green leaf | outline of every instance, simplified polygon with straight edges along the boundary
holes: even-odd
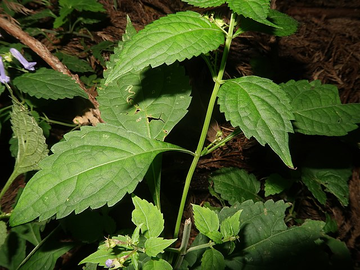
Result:
[[[222,233],[224,242],[228,241],[235,240],[237,235],[239,234],[240,228],[240,217],[242,210],[240,210],[230,217],[228,217],[220,223],[220,232]]]
[[[183,68],[176,64],[169,66],[162,66],[158,68],[141,72],[130,72],[120,77],[115,81],[110,84],[99,91],[98,101],[99,101],[102,119],[107,123],[121,126],[126,129],[136,132],[146,137],[160,140],[164,140],[165,138],[173,128],[184,116],[191,101],[191,88]]]
[[[292,184],[294,182],[290,179],[286,179],[282,177],[278,174],[272,174],[266,179],[265,184],[265,195],[266,197],[271,195],[278,194],[289,188]]]
[[[20,267],[20,270],[46,269],[54,269],[56,262],[59,258],[61,256],[75,246],[75,244],[70,242],[59,242],[55,240],[57,239],[52,239],[52,241],[48,241],[37,250],[30,258],[25,264]]]
[[[104,12],[105,10],[101,4],[96,0],[79,0],[75,1],[69,0],[59,0],[59,5],[60,3],[61,8],[66,7],[80,11],[85,11],[100,12]]]
[[[195,6],[203,8],[212,7],[217,7],[225,3],[227,1],[225,0],[182,0],[182,1],[192,5]]]
[[[225,269],[225,262],[224,257],[221,252],[213,248],[209,248],[211,249],[207,249],[204,253],[201,260],[201,269],[207,270],[210,269],[214,269],[218,270]]]
[[[243,202],[250,199],[256,201],[263,200],[257,195],[260,190],[260,183],[253,174],[249,174],[244,170],[236,168],[223,168],[216,171],[211,175],[210,179],[214,184],[214,190],[220,194],[221,198],[228,201],[231,205],[237,202]]]
[[[42,129],[38,125],[34,118],[33,118],[25,106],[14,100],[13,105],[13,110],[11,114],[11,119],[12,127],[14,134],[14,138],[17,139],[17,155],[15,164],[14,171],[17,175],[34,170],[39,170],[39,162],[43,159],[48,156],[48,151],[45,137],[44,137]]]
[[[14,228],[12,228],[12,232],[14,232],[21,238],[29,242],[35,246],[39,245],[41,241],[41,237],[40,232],[45,228],[45,224],[44,222],[38,223],[40,222],[32,222],[34,223],[29,223],[18,226]]]
[[[76,82],[68,76],[57,71],[50,69],[42,68],[33,73],[26,73],[22,75],[15,78],[14,83],[19,89],[20,91],[28,94],[37,98],[52,99],[54,100],[68,98],[72,98],[78,96],[88,99],[88,95],[84,92]]]
[[[13,226],[30,221],[38,217],[44,220],[56,214],[57,218],[65,217],[73,211],[80,213],[89,207],[93,209],[98,208],[106,204],[112,206],[124,197],[126,193],[131,193],[142,179],[155,156],[163,151],[187,151],[177,146],[143,137],[138,134],[107,124],[100,124],[95,127],[84,127],[79,131],[70,132],[64,136],[65,140],[53,146],[52,150],[54,154],[43,160],[40,166],[42,170],[35,174],[26,186],[11,216],[10,221]]]
[[[289,99],[279,86],[268,79],[255,76],[249,76],[236,79],[232,79],[225,82],[220,89],[218,94],[219,98],[220,110],[225,113],[226,119],[231,121],[234,127],[239,126],[247,138],[254,136],[261,145],[268,144],[273,150],[283,161],[287,166],[293,168],[288,143],[288,133],[293,131],[291,122],[293,116],[289,102]]]
[[[63,53],[59,52],[55,54],[64,65],[70,69],[68,70],[70,70],[76,73],[81,73],[90,72],[94,73],[94,70],[93,70],[88,62],[75,56],[70,55]]]
[[[157,259],[159,260],[152,260],[148,261],[144,264],[142,269],[145,270],[159,270],[157,269],[166,270],[171,270],[173,269],[171,265],[166,261],[162,259]]]
[[[90,263],[94,263],[104,267],[106,266],[105,263],[107,259],[116,259],[118,255],[119,254],[114,254],[113,250],[108,248],[103,245],[98,247],[100,248],[95,252],[91,254],[79,262],[79,264]]]
[[[7,235],[5,242],[0,248],[0,266],[2,266],[9,270],[16,270],[25,257],[26,255],[26,240],[18,235],[16,232],[12,231]]]
[[[296,20],[286,14],[280,12],[276,10],[270,9],[268,15],[267,20],[273,23],[278,26],[278,28],[272,27],[255,21],[249,18],[241,17],[240,20],[240,28],[243,32],[248,31],[255,31],[265,33],[272,35],[283,37],[284,36],[288,36],[295,33],[297,29],[298,23]]]
[[[164,229],[164,220],[162,214],[157,207],[150,203],[134,195],[132,199],[135,209],[132,213],[132,221],[135,225],[140,226],[138,225],[143,224],[141,228],[142,232],[144,233],[146,238],[154,237],[158,237]]]
[[[358,127],[355,123],[360,123],[360,104],[341,104],[339,96],[338,90],[335,86],[326,84],[321,85],[320,81],[314,81],[310,83],[304,80],[296,82],[292,80],[281,86],[290,98],[295,118],[294,125],[297,132],[309,135],[342,136],[355,129]]]
[[[157,254],[164,252],[164,249],[168,247],[176,241],[178,239],[164,239],[160,237],[151,237],[147,239],[145,243],[145,251],[147,255],[153,257],[157,256]]]
[[[131,70],[140,70],[149,65],[156,67],[165,64],[169,65],[175,62],[176,60],[181,61],[217,49],[224,41],[224,33],[214,24],[196,12],[189,11],[185,11],[163,17],[146,26],[143,30],[139,31],[131,40],[124,45],[124,48],[119,55],[119,59],[115,67],[109,71],[105,84],[108,84]]]
[[[5,222],[1,221],[0,222],[0,247],[4,244],[7,236],[7,227]]]
[[[245,17],[253,19],[253,20],[266,25],[274,27],[279,27],[268,20],[267,21],[267,17],[269,13],[270,9],[270,0],[240,0],[242,1],[236,0],[227,0],[229,7],[235,12],[240,15],[242,15]]]
[[[219,219],[216,213],[213,211],[207,208],[192,204],[193,208],[195,223],[196,228],[200,231],[199,232],[205,235],[211,239],[216,243],[221,243],[222,235],[218,232],[219,228]]]

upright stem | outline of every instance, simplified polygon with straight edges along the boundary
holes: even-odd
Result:
[[[202,152],[211,120],[212,115],[213,111],[216,101],[219,88],[220,88],[224,73],[228,55],[233,37],[233,33],[235,24],[235,20],[232,13],[230,20],[230,24],[226,38],[224,50],[220,67],[218,74],[215,80],[215,84],[212,93],[208,106],[203,126],[200,137],[194,157],[189,169],[188,173],[186,177],[185,183],[181,200],[174,233],[174,238],[177,238],[179,233],[181,222],[186,201],[191,181]]]

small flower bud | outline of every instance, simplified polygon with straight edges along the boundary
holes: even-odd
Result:
[[[28,62],[24,57],[17,49],[13,48],[11,48],[10,51],[11,54],[22,64],[24,68],[28,70],[33,71],[35,70],[34,66],[38,63],[36,62]]]

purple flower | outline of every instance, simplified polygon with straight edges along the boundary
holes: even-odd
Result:
[[[10,78],[6,75],[4,66],[1,55],[0,58],[0,82],[4,84],[7,83],[11,82],[10,81]]]
[[[107,261],[106,259],[105,265],[109,268],[113,268],[114,267],[113,260],[112,259],[108,259]]]
[[[24,68],[28,70],[33,71],[35,70],[34,66],[38,63],[36,62],[28,62],[24,57],[17,49],[13,48],[11,48],[10,51],[11,54],[22,64]]]

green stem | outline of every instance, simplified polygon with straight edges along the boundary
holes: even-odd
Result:
[[[215,144],[211,145],[207,147],[202,151],[201,156],[207,155],[208,154],[220,147],[224,145],[229,141],[233,139],[235,137],[241,133],[241,131],[237,126],[234,131],[225,138],[221,140]]]
[[[216,102],[218,91],[220,87],[224,73],[228,55],[233,37],[233,33],[235,24],[235,19],[232,13],[230,20],[230,24],[226,38],[225,45],[219,71],[217,76],[213,90],[208,106],[203,126],[197,148],[192,162],[185,180],[185,183],[181,200],[178,214],[174,234],[174,238],[178,238],[182,218],[185,205],[191,181],[202,152],[211,120],[212,115],[214,107]]]

